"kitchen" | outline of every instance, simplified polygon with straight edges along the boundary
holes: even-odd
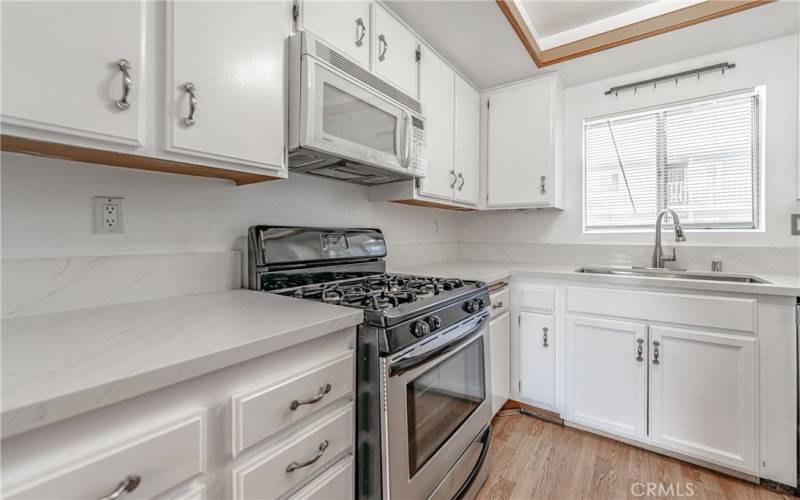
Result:
[[[9,498],[596,498],[614,496],[788,496],[798,494],[798,297],[800,293],[800,98],[800,4],[794,1],[760,2],[323,1],[269,2],[1,2],[2,13],[2,379],[0,432],[2,495]]]

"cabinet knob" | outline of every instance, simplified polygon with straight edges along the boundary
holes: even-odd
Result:
[[[196,112],[197,104],[198,101],[197,90],[194,84],[190,82],[183,85],[183,89],[189,94],[189,113],[187,117],[183,118],[182,123],[187,127],[193,126],[196,122],[194,117]]]
[[[366,33],[366,27],[363,18],[359,17],[355,20],[356,26],[356,35],[355,46],[359,47],[363,46]]]
[[[129,96],[133,86],[133,81],[130,75],[131,65],[126,59],[119,59],[114,65],[123,73],[122,92],[122,97],[114,102],[117,109],[122,110],[126,110],[130,108]]]
[[[112,492],[105,496],[100,498],[99,500],[116,500],[123,496],[124,494],[132,492],[138,487],[141,482],[141,477],[137,474],[130,474],[121,482],[117,486]]]
[[[547,327],[543,327],[543,346],[545,347],[549,347],[548,340],[548,336],[549,328]]]
[[[380,62],[384,61],[386,57],[386,53],[388,49],[388,43],[385,36],[382,33],[378,38],[378,50],[379,54],[378,59]]]

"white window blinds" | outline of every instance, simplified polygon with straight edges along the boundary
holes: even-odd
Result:
[[[658,210],[669,207],[677,211],[684,226],[699,228],[757,228],[759,202],[758,95],[755,91],[742,94],[722,96],[623,116],[587,120],[584,125],[584,226],[586,230],[652,227]]]

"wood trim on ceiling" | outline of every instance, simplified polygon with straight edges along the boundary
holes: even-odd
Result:
[[[507,19],[537,67],[541,68],[594,53],[686,27],[777,1],[775,0],[709,0],[612,30],[546,50],[540,49],[530,28],[525,21],[516,0],[495,0],[498,6]]]

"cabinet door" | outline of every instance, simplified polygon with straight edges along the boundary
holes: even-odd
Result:
[[[458,178],[453,197],[458,201],[466,203],[477,204],[479,200],[479,125],[480,97],[478,93],[468,82],[458,75],[455,75],[455,100],[454,165],[457,170]]]
[[[2,104],[2,124],[26,129],[3,130],[8,133],[65,142],[63,138],[37,134],[36,132],[62,134],[92,141],[101,141],[130,146],[142,146],[143,134],[144,37],[143,4],[137,1],[103,2],[75,2],[3,1],[1,9],[2,25]],[[127,109],[122,101],[124,90],[124,71],[116,65],[121,58],[129,62],[130,92],[126,99]]]
[[[374,72],[395,85],[412,97],[417,98],[418,64],[416,56],[418,41],[410,31],[384,8],[378,4],[374,4],[373,33],[373,66]]]
[[[756,338],[710,332],[653,326],[650,331],[650,435],[654,444],[688,455],[752,472],[757,474],[757,365]]]
[[[567,336],[566,388],[567,420],[635,439],[645,439],[647,432],[647,347],[646,326],[642,323],[618,321],[574,316],[566,316]]]
[[[491,377],[492,395],[492,414],[497,413],[505,402],[509,399],[510,391],[510,313],[507,312],[490,321],[490,328]]]
[[[553,316],[526,312],[521,312],[520,317],[519,340],[520,350],[519,357],[520,387],[520,395],[532,403],[547,409],[555,408],[555,349],[554,345],[555,337]]]
[[[420,64],[420,97],[425,117],[425,132],[428,155],[426,177],[421,180],[420,192],[425,195],[452,200],[455,179],[453,150],[454,144],[454,71],[432,51],[423,46]]]
[[[534,205],[549,205],[552,198],[552,189],[548,189],[548,177],[552,177],[551,172],[553,165],[553,146],[552,135],[554,127],[552,113],[554,84],[551,79],[546,78],[492,93],[489,97],[487,140],[488,190],[488,207],[508,207]],[[540,188],[544,176],[544,191]]]
[[[301,19],[303,28],[317,35],[334,48],[344,53],[365,68],[369,68],[370,22],[370,2],[366,0],[346,1],[316,0],[303,0],[301,10]]]
[[[291,25],[291,2],[285,0],[266,2],[223,2],[177,1],[168,4],[168,98],[167,149],[181,154],[279,170],[283,168],[286,114],[284,73],[285,44]],[[192,91],[196,97],[196,111],[192,114]],[[195,90],[186,89],[190,83]],[[193,122],[186,121],[191,114]]]

